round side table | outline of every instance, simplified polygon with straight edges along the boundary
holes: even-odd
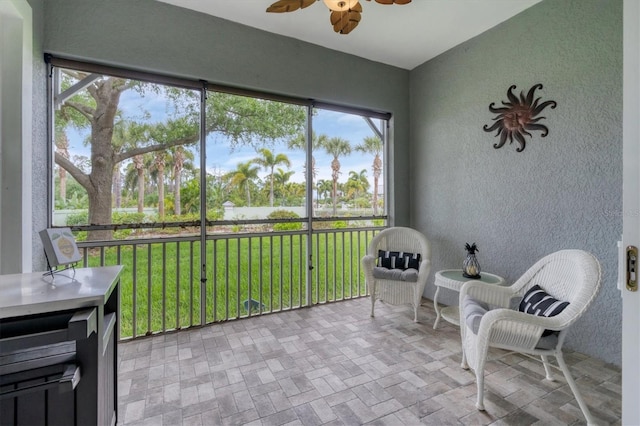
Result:
[[[481,281],[488,284],[495,285],[505,285],[505,280],[497,275],[485,272],[481,272],[481,277],[477,279],[468,278],[463,276],[463,271],[460,269],[452,269],[448,270],[442,270],[435,273],[435,281],[436,291],[434,297],[434,307],[437,315],[433,327],[435,330],[441,317],[451,324],[459,325],[459,310],[458,306],[447,306],[440,308],[437,301],[439,292],[441,288],[446,288],[454,291],[459,292],[464,283],[468,281]]]

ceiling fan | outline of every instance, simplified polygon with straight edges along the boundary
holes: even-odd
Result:
[[[362,7],[358,0],[323,0],[324,4],[331,10],[330,21],[333,26],[334,31],[341,34],[348,34],[357,27],[361,19]],[[278,0],[267,8],[266,12],[277,13],[291,12],[299,9],[303,9],[320,0]],[[401,5],[408,4],[412,0],[375,0],[378,4],[389,5],[396,4]]]

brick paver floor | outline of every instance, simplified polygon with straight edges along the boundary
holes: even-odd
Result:
[[[425,301],[419,311],[420,323],[413,323],[412,308],[376,304],[376,318],[370,318],[370,299],[362,298],[218,324],[141,339],[119,344],[119,424],[136,425],[410,425],[419,424],[442,425],[544,425],[585,424],[584,418],[560,372],[555,383],[545,380],[542,365],[520,356],[512,355],[488,362],[486,369],[485,413],[475,409],[476,387],[474,373],[460,369],[461,354],[459,328],[442,321],[437,330],[432,328],[435,315],[431,301]],[[565,358],[588,405],[599,424],[621,424],[621,370],[614,366],[567,349]],[[494,357],[503,354],[496,350]]]

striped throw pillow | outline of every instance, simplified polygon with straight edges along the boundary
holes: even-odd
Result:
[[[519,311],[539,316],[552,317],[557,315],[563,311],[570,303],[566,301],[560,301],[547,293],[538,285],[533,285],[525,294],[519,306]],[[554,332],[546,329],[542,336],[547,336]]]
[[[390,251],[378,250],[378,259],[377,266],[383,267],[389,269],[396,269],[405,270],[411,268],[418,269],[421,261],[421,255],[418,253],[414,253],[398,251]]]

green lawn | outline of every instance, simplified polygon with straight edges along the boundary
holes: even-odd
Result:
[[[268,312],[306,305],[306,274],[308,262],[306,256],[307,235],[262,236],[240,235],[228,239],[209,240],[206,246],[206,323],[222,321],[248,315],[243,303],[250,298],[257,302],[251,313]],[[121,334],[123,338],[200,324],[200,241],[135,244],[135,240],[127,240],[120,246],[89,250],[88,266],[123,264],[125,268],[121,280]],[[360,262],[374,231],[344,231],[313,235],[311,298],[313,304],[365,295],[364,275],[360,269]]]

